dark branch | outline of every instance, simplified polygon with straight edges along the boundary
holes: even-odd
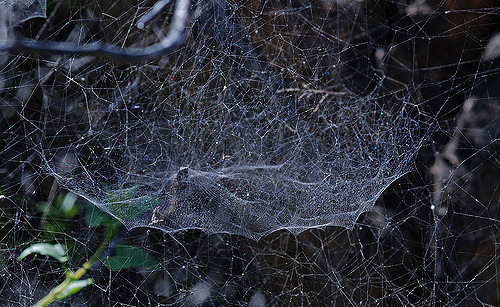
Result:
[[[185,30],[187,17],[189,10],[190,0],[177,0],[173,18],[169,31],[165,37],[158,43],[150,46],[139,48],[123,48],[110,44],[99,42],[95,42],[83,45],[79,45],[67,42],[41,41],[24,37],[19,37],[12,41],[0,45],[0,51],[29,51],[37,53],[49,53],[79,55],[90,55],[103,56],[122,59],[129,61],[136,61],[157,58],[173,51],[182,43]],[[158,1],[162,3],[162,8],[165,6],[164,1]]]

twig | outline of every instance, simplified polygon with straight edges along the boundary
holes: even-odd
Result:
[[[159,43],[142,48],[123,48],[110,44],[99,42],[94,42],[81,46],[75,43],[67,42],[41,41],[24,37],[19,37],[0,46],[0,51],[29,51],[39,53],[43,53],[81,55],[98,55],[121,59],[129,61],[138,61],[148,59],[157,58],[173,51],[182,43],[186,26],[186,22],[190,4],[190,0],[178,0],[175,9],[171,25],[168,33]]]
[[[40,224],[41,224],[42,227],[46,222],[48,214],[49,213],[56,195],[58,188],[57,180],[53,179],[53,182],[49,194],[48,198],[46,202],[46,206],[43,212]]]
[[[295,92],[303,92],[307,94],[314,94],[333,95],[345,95],[348,93],[346,92],[335,92],[331,91],[314,89],[294,88],[288,88],[284,89],[281,89],[276,91],[276,93]]]
[[[99,255],[102,253],[116,233],[117,227],[114,225],[110,226],[107,226],[106,231],[105,237],[103,241],[95,253],[91,257],[88,261],[83,264],[81,268],[74,272],[67,273],[64,281],[54,288],[44,297],[35,304],[34,307],[46,306],[56,300],[58,295],[68,287],[71,283],[71,282],[79,280],[90,268],[95,262],[99,260]]]
[[[311,89],[307,88],[287,88],[285,89],[281,89],[276,91],[276,93],[295,92],[303,92],[298,98],[299,100],[303,98],[304,97],[309,97],[315,94],[319,94],[323,96],[321,98],[315,107],[312,111],[313,114],[317,112],[318,111],[321,104],[325,101],[328,96],[342,95],[346,95],[348,93],[346,92],[336,92],[324,90]]]
[[[150,21],[153,18],[167,6],[170,2],[170,0],[158,0],[150,10],[137,21],[136,25],[138,29],[143,29],[146,23]]]

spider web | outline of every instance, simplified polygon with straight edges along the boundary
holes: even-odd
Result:
[[[0,72],[1,122],[0,173],[5,174],[3,206],[7,221],[0,238],[19,233],[19,225],[30,230],[28,243],[44,235],[29,227],[37,217],[27,203],[17,204],[12,200],[17,193],[44,200],[53,198],[59,186],[86,200],[117,218],[129,229],[117,238],[141,246],[161,261],[163,271],[133,270],[110,275],[103,267],[92,271],[97,287],[68,300],[72,304],[92,304],[93,300],[113,303],[180,305],[368,305],[497,304],[497,209],[499,202],[499,161],[498,48],[499,10],[494,2],[471,3],[464,1],[263,1],[213,0],[191,3],[184,40],[176,50],[157,59],[136,61],[116,60],[94,55],[3,53]],[[87,2],[83,3],[59,2],[49,5],[48,19],[36,14],[20,18],[9,31],[45,41],[57,41],[83,45],[99,41],[122,47],[142,48],[161,42],[169,30],[175,3],[137,29],[155,2]],[[54,263],[36,258],[19,270],[23,275],[8,282],[2,291],[19,289],[7,299],[9,303],[32,300],[46,292],[36,281],[46,270],[55,275],[61,271],[48,269]],[[76,233],[58,240],[91,246],[99,241],[97,233]],[[4,276],[13,276],[17,269],[10,263],[19,249],[9,241],[3,251],[7,263]]]
[[[330,18],[307,24],[313,8],[290,9],[291,18],[270,17],[274,8],[261,8],[268,25],[261,26],[245,17],[239,17],[229,4],[215,1],[196,5],[185,42],[177,51],[159,61],[120,68],[89,58],[87,64],[74,64],[75,59],[60,58],[52,75],[45,73],[42,88],[46,110],[42,117],[42,135],[31,145],[40,155],[45,172],[55,177],[62,186],[84,197],[130,226],[156,226],[168,231],[197,228],[213,233],[227,232],[257,238],[283,227],[296,233],[307,228],[329,225],[352,227],[359,215],[370,209],[386,187],[409,169],[409,164],[420,144],[416,121],[409,118],[405,97],[394,107],[381,100],[386,95],[375,88],[370,95],[358,95],[338,84],[339,77],[331,68],[339,65],[339,51],[347,43],[323,30],[332,26]],[[267,38],[281,24],[295,29],[295,37],[286,38],[271,50],[256,33],[262,31]],[[72,34],[85,42],[84,24],[76,24]],[[68,91],[80,96],[68,102]],[[295,50],[303,46],[299,52],[284,46],[289,40]],[[297,55],[307,62],[293,63]]]
[[[2,22],[2,31],[3,30],[10,26],[16,26],[30,19],[35,18],[46,18],[46,2],[43,0],[15,0],[11,1],[3,1],[1,4],[2,12],[2,19],[8,19],[8,22],[8,24],[3,24],[6,20]]]

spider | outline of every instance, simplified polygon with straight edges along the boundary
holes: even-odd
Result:
[[[149,225],[153,225],[158,223],[165,222],[165,219],[176,210],[178,203],[177,196],[179,189],[179,182],[185,182],[188,178],[189,167],[181,167],[176,174],[172,180],[170,187],[170,193],[169,206],[167,210],[163,212],[160,211],[160,206],[155,207],[152,213],[151,221],[150,221]]]

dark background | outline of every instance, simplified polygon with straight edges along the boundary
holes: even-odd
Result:
[[[494,50],[500,50],[500,10],[498,1],[388,1],[264,1],[245,1],[231,0],[227,3],[236,17],[234,27],[242,27],[248,31],[251,42],[259,47],[260,57],[278,62],[286,78],[326,86],[339,81],[345,89],[360,96],[374,93],[391,103],[410,97],[415,117],[423,122],[422,130],[431,131],[417,157],[413,170],[392,184],[377,201],[372,211],[361,214],[353,230],[336,227],[308,230],[296,236],[286,231],[277,231],[256,241],[233,235],[207,235],[197,229],[168,234],[155,229],[139,228],[121,231],[114,242],[125,242],[143,247],[162,264],[164,271],[135,269],[112,272],[102,266],[94,266],[88,274],[96,280],[94,285],[55,305],[80,306],[150,305],[261,306],[263,301],[272,306],[342,306],[346,305],[425,306],[500,306],[499,251],[498,247],[500,190],[500,55]],[[82,210],[73,218],[48,216],[59,228],[47,230],[47,214],[36,207],[63,193],[51,177],[45,176],[39,158],[29,145],[36,133],[30,123],[37,122],[43,107],[42,90],[35,84],[21,111],[12,107],[15,84],[29,84],[35,71],[48,68],[41,55],[3,54],[0,120],[0,191],[5,197],[0,199],[0,304],[5,305],[30,305],[63,279],[63,270],[57,261],[41,256],[34,256],[20,263],[14,259],[31,243],[43,241],[73,244],[71,265],[78,267],[102,241],[103,229],[86,227],[83,219],[88,205],[82,198],[78,203]],[[82,2],[78,3],[63,2],[48,24],[42,19],[29,19],[16,30],[29,37],[41,32],[41,39],[66,40],[78,18],[86,19],[94,39],[109,39],[114,30],[119,36],[128,21],[125,17],[103,28],[97,16],[119,12],[121,6],[134,7],[135,3]],[[311,34],[317,25],[346,43],[331,45],[341,64],[334,67],[313,52],[320,39]],[[103,60],[99,65],[113,65],[125,71],[128,63]],[[76,93],[61,86],[62,100],[71,100]],[[332,81],[328,76],[330,72],[340,78]],[[72,130],[64,131],[70,139]],[[112,244],[106,253],[113,253]]]

